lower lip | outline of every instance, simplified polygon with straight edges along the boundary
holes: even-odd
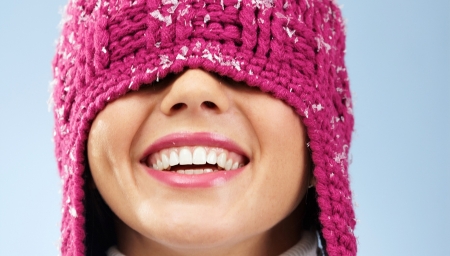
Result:
[[[166,171],[160,171],[145,167],[148,174],[157,180],[165,184],[173,187],[182,188],[206,188],[222,186],[242,172],[244,168],[239,168],[234,170],[226,171],[219,171],[210,173],[196,174],[182,174],[174,172]]]

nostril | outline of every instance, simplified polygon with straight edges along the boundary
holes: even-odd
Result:
[[[212,109],[217,108],[216,104],[210,101],[204,101],[203,104],[206,108]]]
[[[172,106],[172,110],[179,110],[185,107],[187,105],[184,103],[178,103]]]

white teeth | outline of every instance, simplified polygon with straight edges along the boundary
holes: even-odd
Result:
[[[233,163],[231,159],[229,159],[226,163],[224,168],[226,171],[230,170],[233,164]]]
[[[226,160],[226,155],[224,152],[220,154],[217,159],[217,165],[220,167],[225,168]]]
[[[217,155],[215,151],[213,150],[211,150],[208,155],[206,161],[207,163],[212,164],[213,164],[213,165],[217,163]]]
[[[193,159],[192,163],[197,165],[206,164],[206,151],[204,147],[196,147],[193,153]]]
[[[158,170],[162,170],[163,169],[163,165],[161,160],[158,160],[157,162],[157,166]]]
[[[164,154],[161,155],[163,168],[166,169],[169,167],[169,158]]]
[[[156,170],[163,170],[167,171],[171,170],[171,167],[179,165],[206,165],[204,164],[216,165],[216,167],[212,167],[205,169],[197,169],[182,170],[184,174],[199,174],[219,171],[224,170],[228,171],[240,168],[244,165],[243,161],[244,161],[243,157],[236,154],[237,153],[229,152],[224,149],[211,148],[202,146],[189,147],[185,146],[183,147],[178,147],[169,149],[165,149],[148,157],[147,162],[147,166],[151,167]],[[174,171],[180,173],[182,172],[176,171]]]
[[[191,165],[192,163],[192,155],[189,149],[185,148],[183,148],[182,150],[181,148],[179,155],[179,159],[180,165]]]
[[[169,162],[170,166],[174,166],[179,164],[179,159],[178,155],[175,151],[171,151],[170,156],[170,158]]]
[[[177,173],[184,174],[185,174],[185,171],[183,170],[178,170]]]

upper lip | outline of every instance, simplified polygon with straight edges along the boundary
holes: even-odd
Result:
[[[248,157],[244,150],[240,147],[233,141],[227,137],[223,135],[214,133],[202,132],[191,133],[189,132],[182,132],[180,133],[175,133],[164,136],[158,139],[151,144],[145,151],[141,159],[143,161],[151,154],[165,149],[173,147],[194,146],[205,146],[222,148],[232,152],[234,152],[248,158]]]

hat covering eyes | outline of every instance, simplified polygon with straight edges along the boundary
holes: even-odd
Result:
[[[63,255],[85,255],[86,245],[84,191],[86,164],[86,144],[91,125],[96,116],[108,103],[145,84],[150,84],[163,78],[170,73],[178,73],[187,68],[199,68],[257,87],[292,106],[306,127],[316,181],[316,200],[319,208],[318,217],[320,231],[328,255],[356,255],[356,240],[353,232],[355,221],[348,176],[348,154],[353,126],[352,104],[347,73],[344,62],[345,34],[341,13],[335,2],[330,0],[102,0],[71,0],[66,7],[62,23],[62,30],[53,64],[53,93],[55,124],[54,140],[59,173],[63,182],[62,236],[61,249]]]

